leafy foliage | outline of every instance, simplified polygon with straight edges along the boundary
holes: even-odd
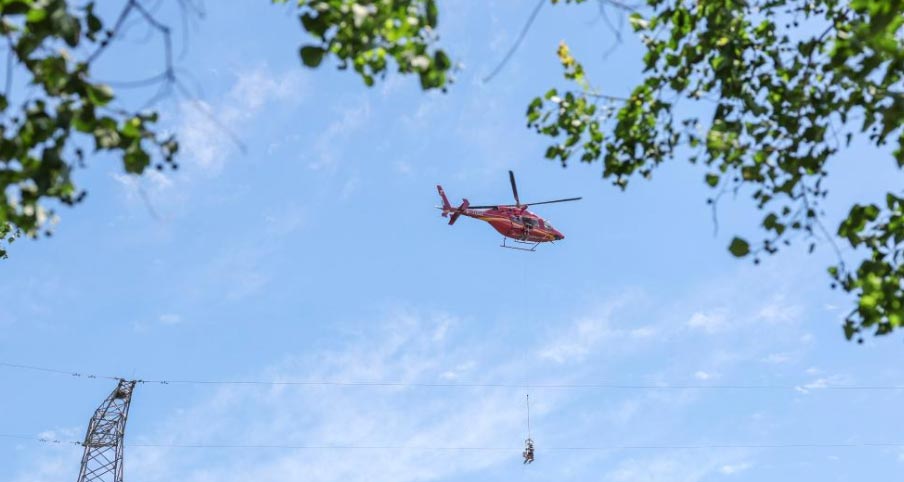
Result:
[[[340,61],[339,69],[346,69],[350,64],[368,86],[373,86],[376,77],[386,76],[390,59],[395,62],[400,73],[415,74],[419,77],[422,89],[444,89],[449,82],[452,64],[447,54],[442,50],[432,48],[432,44],[438,39],[435,30],[438,19],[437,0],[299,0],[300,20],[304,30],[313,36],[317,43],[301,47],[300,54],[303,64],[309,67],[318,67],[327,54],[335,55]],[[287,0],[273,0],[284,4]]]
[[[35,238],[43,230],[49,235],[48,222],[53,220],[53,212],[45,206],[49,200],[73,206],[84,198],[85,192],[78,189],[72,179],[73,170],[85,164],[85,148],[92,145],[94,151],[108,151],[120,156],[126,172],[141,173],[157,158],[157,168],[172,164],[178,146],[174,139],[161,137],[154,131],[155,113],[129,112],[113,108],[114,93],[109,86],[91,81],[90,64],[108,44],[115,32],[105,29],[103,20],[95,15],[93,1],[75,11],[63,0],[0,0],[0,31],[9,44],[6,85],[0,97],[0,220],[0,239],[10,242],[19,232]],[[25,73],[32,90],[21,103],[13,106],[13,73]],[[93,53],[79,58],[72,52],[91,48]],[[6,257],[6,251],[0,248],[0,257]]]
[[[544,155],[565,165],[572,159],[602,163],[603,176],[624,190],[635,175],[648,178],[660,163],[680,156],[705,167],[704,183],[715,190],[714,204],[723,193],[748,188],[757,207],[763,211],[764,240],[753,243],[735,236],[728,247],[733,256],[758,258],[803,235],[814,249],[818,234],[835,239],[821,223],[827,162],[861,132],[879,149],[894,142],[893,159],[904,169],[904,0],[649,0],[642,11],[620,0],[598,0],[603,4],[630,11],[629,22],[646,46],[644,78],[626,97],[610,96],[594,88],[567,45],[561,42],[556,52],[569,88],[554,88],[528,104],[527,125],[553,141]],[[155,132],[156,114],[114,109],[115,93],[107,86],[91,80],[90,65],[115,37],[118,26],[130,8],[141,9],[137,0],[124,0],[125,12],[111,28],[95,14],[93,1],[75,10],[64,0],[0,0],[0,28],[9,45],[9,63],[25,73],[35,94],[15,103],[9,77],[0,99],[0,259],[6,255],[3,246],[22,234],[36,237],[54,217],[44,202],[77,203],[85,196],[72,182],[72,171],[85,163],[85,147],[119,156],[126,171],[139,174],[152,164],[159,168],[173,165],[178,143]],[[300,48],[301,63],[314,69],[332,55],[343,70],[351,66],[369,87],[392,70],[419,77],[422,90],[445,89],[451,81],[452,63],[444,51],[436,47],[437,0],[296,0],[301,26],[315,41]],[[858,337],[864,330],[886,335],[904,321],[904,198],[889,192],[884,204],[855,205],[836,233],[864,258],[851,270],[842,261],[828,270],[836,285],[859,299],[843,326],[848,338]],[[553,4],[580,4],[587,0],[549,0]]]
[[[602,161],[603,175],[624,189],[635,173],[648,178],[655,167],[670,158],[683,157],[708,167],[704,182],[720,194],[749,186],[756,206],[765,212],[761,227],[769,234],[752,248],[746,240],[734,238],[728,250],[737,257],[772,254],[799,233],[808,238],[812,252],[817,232],[832,238],[821,222],[819,202],[829,194],[822,186],[828,161],[858,133],[865,133],[877,148],[895,141],[894,161],[904,169],[904,34],[904,0],[813,0],[806,2],[778,0],[647,0],[648,10],[631,12],[629,20],[646,47],[644,79],[625,100],[595,95],[583,75],[583,68],[560,46],[558,55],[566,76],[579,87],[563,96],[554,90],[532,101],[527,112],[528,125],[556,141],[545,154],[564,163],[577,153],[584,162]],[[840,287],[860,300],[845,322],[845,335],[850,339],[868,328],[881,335],[890,332],[904,321],[904,258],[904,217],[901,198],[889,193],[886,205],[855,205],[837,233],[854,248],[866,249],[867,257],[856,270],[848,270],[842,261],[829,271]],[[709,118],[684,114],[678,103],[682,100],[711,106]],[[619,107],[614,117],[599,109],[600,104]]]

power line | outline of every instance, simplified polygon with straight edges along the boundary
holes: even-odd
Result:
[[[620,383],[516,383],[512,382],[500,383],[471,383],[467,382],[451,383],[372,381],[308,380],[283,381],[277,380],[223,380],[201,379],[138,379],[139,384],[182,385],[250,385],[273,386],[318,386],[408,388],[490,388],[563,390],[574,389],[649,390],[738,390],[788,390],[807,391],[814,390],[851,391],[904,391],[904,385],[830,385],[823,383],[804,383],[796,385],[776,384],[642,384]],[[28,365],[0,362],[0,367],[66,375],[82,378],[116,380],[124,379],[124,377],[106,376]]]
[[[56,439],[40,437],[36,437],[28,435],[12,434],[0,434],[0,438],[15,439],[41,443],[51,445],[49,444],[60,445],[74,445],[81,446],[84,444],[79,441],[68,441]]]
[[[98,379],[119,380],[121,377],[101,376],[92,374],[88,374],[75,371],[69,371],[43,367],[29,365],[0,362],[0,366],[8,368],[43,372],[48,373],[67,375],[70,376],[91,379]]]
[[[520,451],[521,447],[509,446],[425,446],[403,445],[340,445],[318,444],[300,444],[198,443],[194,444],[182,443],[131,443],[128,447],[198,449],[274,449],[297,450],[387,450],[410,451]],[[904,443],[872,442],[841,442],[837,443],[764,443],[732,444],[728,443],[718,444],[653,444],[578,446],[537,446],[538,450],[557,451],[605,451],[628,450],[695,450],[718,449],[789,449],[864,448],[897,448],[904,447]],[[0,438],[6,438],[58,445],[82,445],[82,442],[40,438],[19,434],[0,434]]]

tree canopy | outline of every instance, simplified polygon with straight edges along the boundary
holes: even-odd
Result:
[[[762,239],[751,241],[736,236],[727,248],[735,256],[755,261],[802,237],[812,250],[822,237],[840,253],[836,243],[848,243],[860,263],[849,267],[842,259],[828,269],[833,285],[851,294],[856,301],[843,326],[849,340],[868,332],[885,335],[904,322],[904,194],[888,192],[882,204],[856,204],[836,229],[823,225],[822,201],[830,194],[824,186],[827,162],[861,135],[883,153],[892,142],[892,162],[904,169],[904,0],[649,0],[634,5],[621,0],[595,0],[626,15],[645,48],[643,80],[624,98],[596,90],[575,53],[563,42],[554,49],[563,70],[563,82],[527,103],[526,125],[550,141],[544,156],[565,166],[570,160],[601,164],[603,177],[624,190],[636,176],[647,178],[665,161],[681,159],[707,167],[703,183],[713,190],[712,204],[725,192],[749,192],[756,207],[762,211]],[[127,172],[142,173],[148,166],[176,168],[177,139],[159,135],[154,112],[134,112],[115,108],[113,89],[91,79],[91,64],[115,38],[124,19],[134,15],[164,30],[138,0],[127,0],[120,15],[112,20],[97,17],[93,1],[75,9],[65,0],[0,0],[3,32],[8,42],[7,82],[0,103],[2,137],[0,155],[0,234],[11,241],[17,233],[36,237],[53,218],[46,202],[77,203],[85,196],[71,181],[71,171],[86,162],[85,148],[116,153]],[[271,0],[296,7],[301,28],[311,36],[299,49],[300,61],[313,69],[332,57],[342,70],[350,67],[368,87],[391,72],[418,77],[422,90],[448,89],[455,69],[437,34],[441,2],[433,0]],[[40,93],[15,106],[10,104],[12,64],[24,66],[30,84],[40,87]],[[569,9],[588,0],[548,0]],[[700,104],[703,110],[682,107]]]
[[[754,243],[735,236],[728,247],[733,256],[759,258],[803,235],[813,251],[819,234],[832,244],[835,237],[823,224],[820,203],[830,193],[823,186],[828,161],[861,134],[879,149],[892,141],[894,163],[904,168],[904,34],[904,3],[900,0],[837,0],[789,1],[702,0],[686,1],[648,0],[644,10],[630,9],[630,23],[645,45],[644,78],[625,100],[602,95],[594,90],[564,43],[557,52],[566,78],[574,85],[563,94],[554,89],[530,103],[527,114],[529,126],[553,140],[545,156],[566,163],[575,156],[584,162],[602,162],[604,177],[623,189],[636,174],[647,178],[660,163],[679,157],[708,167],[704,182],[718,193],[709,202],[715,203],[721,193],[746,189],[764,215],[760,224],[766,236]],[[828,271],[836,286],[854,295],[858,301],[846,318],[843,331],[849,340],[867,329],[881,336],[904,323],[904,201],[900,193],[888,192],[884,204],[855,204],[836,230],[837,236],[862,256],[858,266],[848,267],[841,258]],[[712,105],[708,118],[685,114],[677,105],[679,101]]]
[[[174,138],[161,136],[155,129],[157,113],[128,111],[113,106],[114,92],[109,86],[91,79],[91,65],[107,48],[130,13],[149,15],[140,2],[130,0],[112,26],[95,14],[93,1],[75,10],[64,0],[0,0],[0,30],[7,40],[7,57],[4,89],[0,95],[0,234],[9,244],[20,234],[36,237],[53,222],[53,211],[46,206],[49,200],[72,206],[84,199],[85,191],[78,189],[72,181],[72,171],[87,164],[85,150],[110,151],[120,157],[126,172],[140,173],[153,163],[159,168],[169,165],[175,167],[174,157],[179,147]],[[27,76],[27,84],[36,88],[19,103],[12,106],[14,74],[18,65]],[[0,242],[0,257],[6,257],[6,251]]]

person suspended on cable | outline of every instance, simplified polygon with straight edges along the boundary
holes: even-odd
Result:
[[[525,448],[523,452],[524,464],[531,464],[534,460],[534,444],[533,439],[529,438],[525,440]]]

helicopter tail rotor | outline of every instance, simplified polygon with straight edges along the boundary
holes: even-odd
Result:
[[[462,204],[455,210],[450,219],[449,225],[453,225],[463,212],[467,211],[469,205],[469,201],[464,198]]]
[[[445,193],[441,185],[436,185],[437,189],[442,201],[443,205],[440,209],[442,209],[442,217],[448,217],[449,213],[453,211],[453,209],[447,198]]]
[[[449,202],[443,189],[440,185],[437,185],[437,189],[444,205],[440,208],[442,211],[441,215],[448,218],[451,213],[449,225],[453,225],[463,212],[464,213],[468,209],[470,204],[468,200],[464,198],[461,205],[457,208],[453,208]]]

